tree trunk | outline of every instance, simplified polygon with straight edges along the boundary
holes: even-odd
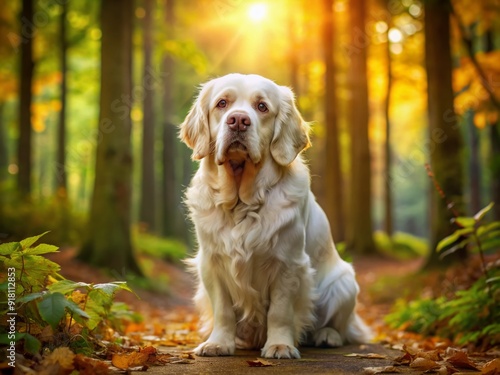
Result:
[[[387,92],[385,100],[385,106],[384,110],[385,120],[385,130],[386,136],[384,148],[385,151],[384,156],[385,178],[384,191],[384,209],[385,207],[384,227],[385,231],[389,237],[392,237],[394,229],[393,228],[393,211],[391,179],[392,154],[391,139],[390,105],[393,79],[392,70],[392,59],[390,47],[390,41],[388,35],[391,26],[389,23],[387,30],[387,43],[386,45],[387,49],[386,53],[387,57]]]
[[[345,239],[343,187],[341,168],[341,157],[337,116],[338,101],[336,95],[335,72],[334,54],[333,52],[334,40],[333,19],[334,15],[333,10],[333,0],[323,0],[323,50],[325,66],[325,86],[324,101],[326,136],[326,143],[325,152],[327,161],[324,166],[325,196],[325,201],[326,205],[325,210],[328,216],[333,237],[335,241],[342,241]]]
[[[2,187],[2,183],[6,181],[8,177],[8,171],[9,161],[7,145],[6,126],[5,128],[4,114],[5,102],[0,100],[0,190]],[[0,203],[3,201],[0,199]],[[2,193],[1,189],[0,193]]]
[[[462,212],[463,198],[463,142],[454,109],[452,85],[452,68],[450,44],[450,4],[446,1],[426,1],[425,6],[425,59],[427,71],[429,132],[431,144],[430,160],[434,176],[446,198],[442,198],[438,189],[432,187],[431,200],[431,251],[425,266],[427,268],[446,264],[455,259],[463,259],[468,255],[464,247],[440,261],[440,255],[435,250],[439,241],[457,229],[450,221],[455,215],[448,206],[449,201],[454,203],[453,210],[458,213]]]
[[[349,222],[346,248],[361,254],[370,254],[375,252],[375,247],[373,239],[373,234],[371,196],[371,161],[369,145],[368,120],[369,120],[368,107],[367,64],[367,49],[369,42],[365,38],[365,19],[366,7],[365,0],[350,0],[349,5],[350,22],[351,28],[350,33],[351,37],[349,55],[350,59],[349,66],[349,79],[351,94],[349,105],[349,122],[351,146],[351,173],[349,205]]]
[[[101,11],[102,44],[101,49],[101,86],[100,113],[98,134],[94,189],[91,205],[87,237],[80,254],[81,258],[97,266],[111,268],[122,275],[128,272],[141,273],[133,255],[130,230],[132,158],[131,149],[131,128],[130,107],[120,100],[121,96],[131,97],[132,26],[133,0],[102,0]]]
[[[61,70],[61,92],[60,96],[61,104],[61,109],[59,115],[59,125],[57,137],[57,148],[56,171],[56,187],[58,196],[65,198],[67,194],[66,154],[65,150],[66,144],[66,120],[65,122],[66,110],[67,84],[67,51],[66,30],[67,2],[61,3],[62,11],[60,18],[60,42],[61,54],[60,58]]]
[[[176,191],[176,160],[179,160],[176,150],[178,141],[176,134],[177,132],[173,120],[174,109],[173,96],[174,61],[168,52],[163,59],[163,69],[166,74],[164,82],[163,111],[163,140],[162,163],[162,197],[164,201],[162,208],[162,217],[163,221],[162,230],[163,235],[171,237],[179,237],[180,232],[178,232],[180,216],[178,207],[179,196]],[[174,0],[165,0],[164,6],[165,18],[167,29],[167,37],[172,40],[174,35],[173,31],[175,22],[174,5]]]
[[[19,194],[28,198],[31,193],[31,165],[32,143],[31,118],[32,88],[32,83],[34,66],[33,55],[33,41],[35,30],[27,31],[33,26],[34,8],[33,0],[22,0],[22,8],[21,21],[23,38],[21,42],[21,66],[19,71],[20,77],[19,100],[19,121],[18,158],[18,177],[17,181]]]
[[[495,205],[493,208],[493,215],[495,221],[500,221],[500,120],[495,124],[491,124],[489,127],[491,147],[491,178],[492,196],[491,198]]]
[[[470,109],[464,117],[466,126],[468,127],[469,139],[470,140],[468,154],[468,166],[469,174],[468,178],[469,186],[470,205],[469,208],[470,214],[474,215],[476,213],[481,209],[481,170],[479,137],[478,130],[473,122],[474,112]]]
[[[156,223],[155,182],[155,161],[154,154],[155,137],[154,130],[155,126],[154,117],[154,85],[149,84],[150,77],[149,77],[152,67],[153,37],[152,39],[153,25],[153,16],[154,0],[144,0],[145,14],[143,21],[144,64],[143,75],[143,87],[144,91],[143,110],[142,160],[141,166],[142,174],[141,185],[140,220],[142,224],[144,224],[149,231],[154,231]]]

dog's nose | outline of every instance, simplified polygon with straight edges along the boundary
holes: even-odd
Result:
[[[235,112],[231,114],[227,118],[226,122],[229,128],[233,131],[238,131],[243,132],[247,130],[247,127],[251,125],[251,121],[248,115],[242,112]]]

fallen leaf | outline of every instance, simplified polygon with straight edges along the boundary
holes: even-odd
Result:
[[[397,373],[401,372],[394,366],[384,366],[380,367],[367,367],[363,369],[363,373],[369,375],[381,374],[386,373]]]
[[[412,360],[412,356],[407,352],[405,352],[402,356],[395,358],[394,361],[395,362],[401,365],[408,365],[410,364]]]
[[[430,351],[420,351],[416,353],[416,357],[421,358],[425,358],[434,361],[438,361],[442,360],[439,350],[434,350]]]
[[[77,354],[74,359],[74,364],[75,368],[79,373],[79,375],[107,375],[110,373],[108,365],[105,362],[87,357],[81,354]]]
[[[149,355],[153,355],[157,354],[157,349],[155,347],[151,346],[147,346],[145,347],[140,349],[139,352],[142,353]]]
[[[482,367],[481,372],[482,374],[487,375],[499,375],[500,373],[500,358],[496,358],[488,362]]]
[[[441,367],[434,361],[426,358],[418,357],[417,357],[410,363],[410,367],[422,370],[428,370]]]
[[[70,348],[64,347],[57,348],[52,352],[43,358],[42,363],[43,366],[59,365],[62,373],[66,372],[70,373],[74,368],[73,364],[73,360],[75,357],[75,353],[72,352]]]
[[[145,365],[149,358],[149,354],[146,352],[134,352],[130,353],[118,354],[113,354],[112,361],[113,366],[123,370],[133,367],[141,366]]]
[[[465,352],[461,351],[457,351],[451,356],[445,360],[453,366],[462,369],[467,369],[479,371],[475,363],[474,363],[469,359],[467,354]]]
[[[251,367],[266,367],[273,366],[276,364],[260,358],[256,358],[258,359],[251,361],[247,361],[248,365]]]

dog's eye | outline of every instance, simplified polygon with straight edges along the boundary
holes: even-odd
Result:
[[[227,105],[227,101],[223,99],[221,100],[217,103],[217,107],[220,108],[225,108]]]
[[[258,106],[258,110],[262,112],[267,112],[268,110],[267,106],[265,106],[267,105],[263,103],[259,103]]]

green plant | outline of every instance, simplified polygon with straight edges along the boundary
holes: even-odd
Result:
[[[407,233],[399,232],[394,233],[392,237],[389,237],[385,232],[379,231],[374,232],[374,238],[377,250],[381,254],[387,255],[392,258],[403,260],[418,258],[427,255],[428,251],[428,246],[426,240]]]
[[[386,317],[386,323],[395,328],[404,328],[410,331],[436,335],[451,338],[458,344],[463,345],[471,343],[489,346],[500,343],[500,268],[498,262],[486,262],[486,252],[499,249],[500,243],[500,222],[482,223],[483,219],[494,205],[490,204],[472,217],[457,216],[454,220],[459,227],[454,233],[440,241],[437,247],[437,251],[447,250],[443,252],[443,257],[464,246],[469,246],[470,251],[478,254],[481,260],[482,274],[469,288],[457,291],[451,300],[441,297],[434,299],[427,299],[412,301],[408,303],[399,301],[395,306],[392,313]]]
[[[140,253],[149,255],[155,258],[160,258],[169,261],[178,263],[186,257],[187,251],[186,245],[180,241],[172,239],[164,238],[140,231],[136,229],[133,232],[133,240],[134,246]]]
[[[116,291],[121,290],[131,291],[124,282],[113,282],[101,284],[93,284],[68,280],[59,275],[60,266],[41,255],[59,251],[56,246],[45,244],[34,245],[44,234],[28,238],[22,241],[0,244],[0,267],[6,276],[1,282],[0,292],[3,296],[0,308],[0,314],[5,317],[1,322],[0,342],[6,344],[22,342],[25,352],[35,354],[43,347],[41,337],[48,334],[52,344],[57,346],[58,342],[66,344],[76,350],[84,351],[89,348],[92,334],[113,321],[113,302]],[[122,305],[121,316],[125,317]]]

